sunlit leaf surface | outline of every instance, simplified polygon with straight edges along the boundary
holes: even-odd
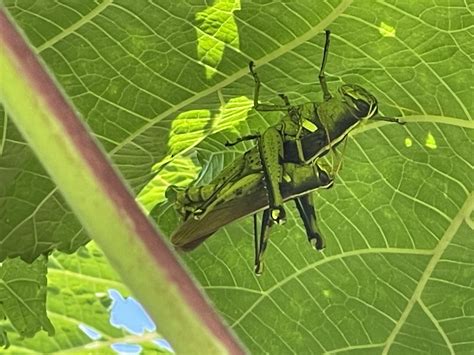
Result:
[[[194,176],[204,183],[252,145],[250,141],[227,149],[223,143],[262,130],[279,119],[276,114],[258,114],[250,110],[254,83],[248,72],[248,61],[255,60],[263,84],[261,100],[278,103],[277,93],[286,92],[293,104],[323,99],[317,80],[325,28],[331,28],[332,39],[327,70],[329,87],[333,92],[342,82],[360,84],[377,96],[382,115],[405,117],[407,125],[370,125],[350,138],[345,151],[344,166],[333,188],[315,195],[320,226],[328,244],[323,254],[314,252],[309,246],[294,208],[290,206],[288,224],[273,228],[263,277],[256,278],[253,273],[252,219],[244,219],[225,228],[184,259],[225,318],[253,353],[423,353],[470,353],[474,347],[474,305],[473,172],[472,29],[474,22],[468,2],[347,0],[272,2],[202,1],[79,1],[36,2],[5,0],[5,4],[94,133],[148,210],[163,201],[166,184],[189,182]],[[19,256],[28,261],[53,248],[71,253],[87,241],[87,236],[5,113],[0,116],[0,258]],[[54,351],[71,348],[70,338],[58,336],[70,313],[91,312],[90,326],[103,331],[94,313],[90,285],[73,287],[75,278],[62,277],[59,269],[50,269],[48,286],[59,291],[48,296],[49,315],[58,332]],[[158,211],[160,228],[169,234],[177,225],[171,208],[163,207]],[[39,349],[46,337],[30,339],[30,349]],[[68,307],[65,292],[69,292],[75,306]]]

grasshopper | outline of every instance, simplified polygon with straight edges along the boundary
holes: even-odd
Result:
[[[263,213],[260,239],[255,236],[256,244],[256,273],[261,273],[263,265],[261,261],[265,250],[269,228],[274,224],[283,224],[287,216],[282,204],[289,199],[295,200],[300,215],[304,223],[309,241],[316,250],[324,249],[324,242],[317,228],[315,209],[310,197],[310,191],[317,188],[330,187],[335,174],[321,168],[316,160],[331,151],[345,139],[350,131],[357,127],[362,121],[375,120],[403,123],[396,118],[377,116],[378,106],[376,98],[365,89],[355,84],[343,84],[333,96],[329,91],[326,80],[325,69],[329,51],[330,39],[330,31],[326,30],[322,61],[319,74],[319,80],[323,95],[323,103],[309,102],[293,106],[286,95],[278,94],[283,101],[282,105],[259,103],[259,96],[261,83],[253,62],[249,62],[249,69],[255,83],[253,99],[255,111],[280,111],[286,113],[277,124],[266,129],[263,133],[242,137],[235,142],[225,144],[230,146],[246,140],[255,139],[257,144],[228,166],[208,185],[200,187],[192,187],[181,191],[171,188],[168,195],[177,202],[176,207],[183,217],[185,223],[172,235],[172,243],[183,249],[190,249],[198,245],[220,227],[241,216],[254,213],[263,208]],[[246,208],[244,213],[235,213],[235,218],[214,218],[218,227],[204,228],[202,232],[189,232],[188,225],[193,224],[202,226],[199,220],[210,220],[205,216],[217,214],[218,209],[234,206],[248,200],[252,206],[251,198],[263,192],[265,203]],[[292,178],[298,180],[299,174],[310,176],[314,179],[312,187],[302,191],[300,185],[291,184]]]
[[[194,249],[221,227],[243,217],[254,214],[255,273],[259,276],[263,270],[263,257],[268,241],[270,228],[273,224],[269,212],[269,202],[265,187],[263,170],[250,172],[241,176],[239,180],[234,180],[222,186],[211,183],[207,185],[190,187],[185,189],[172,186],[167,190],[168,201],[175,203],[175,208],[183,218],[184,222],[174,233],[171,238],[172,242],[178,249],[186,251]],[[311,198],[310,192],[322,188],[326,189],[332,187],[334,174],[326,168],[321,168],[317,162],[309,164],[283,163],[284,179],[280,185],[283,201],[294,200],[303,222],[310,241],[321,238],[316,223],[316,214]],[[193,218],[194,212],[201,207],[204,201],[208,204],[207,212],[200,215],[198,219]],[[260,237],[258,236],[256,214],[263,209]],[[218,189],[219,193],[214,192]]]

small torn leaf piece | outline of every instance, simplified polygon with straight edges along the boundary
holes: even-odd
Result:
[[[41,256],[32,263],[28,264],[19,258],[9,259],[0,264],[0,301],[1,309],[4,314],[18,333],[24,337],[33,337],[38,331],[45,330],[50,336],[54,335],[54,327],[48,318],[46,313],[47,269],[47,256]]]
[[[0,326],[0,348],[8,348],[10,345],[7,332],[1,324]],[[2,321],[6,318],[0,308],[0,321]]]

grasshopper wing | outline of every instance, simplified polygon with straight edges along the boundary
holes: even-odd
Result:
[[[200,219],[195,219],[191,216],[173,233],[171,240],[174,246],[178,249],[186,251],[192,250],[198,246],[219,229],[224,226],[240,218],[256,213],[264,208],[268,207],[268,198],[262,182],[262,188],[258,190],[251,195],[243,195],[217,205]]]
[[[198,246],[219,229],[224,226],[236,220],[268,208],[269,204],[267,192],[264,185],[263,173],[255,175],[252,179],[252,188],[247,190],[250,193],[237,193],[230,198],[220,203],[215,204],[211,209],[198,219],[194,219],[192,215],[184,221],[182,225],[173,233],[171,240],[177,249],[187,251],[192,250]],[[308,193],[319,188],[328,188],[332,186],[333,182],[332,178],[325,172],[315,165],[303,165],[286,163],[283,168],[288,178],[287,181],[283,181],[280,186],[283,198],[285,202],[294,198]]]

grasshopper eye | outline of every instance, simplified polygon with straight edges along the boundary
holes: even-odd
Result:
[[[360,86],[354,84],[350,85],[345,85],[341,86],[339,91],[346,104],[349,105],[357,117],[362,120],[369,119],[377,113],[378,108],[377,101],[373,95],[372,95],[366,90]]]
[[[358,112],[363,113],[368,113],[370,108],[370,104],[362,99],[355,99],[354,102]]]
[[[375,115],[376,114],[378,110],[378,106],[376,101],[365,101],[361,99],[359,99],[355,101],[355,105],[357,106],[358,113],[360,113],[359,117],[361,117],[361,119],[369,119]]]

